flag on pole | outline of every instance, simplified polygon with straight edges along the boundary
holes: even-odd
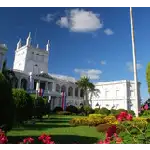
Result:
[[[62,99],[62,109],[65,110],[66,110],[66,93],[64,92],[61,93]]]
[[[44,89],[40,88],[39,91],[39,96],[43,97],[44,93]]]

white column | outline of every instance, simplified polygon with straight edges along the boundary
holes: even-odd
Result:
[[[52,90],[53,92],[56,91],[56,83],[54,81],[52,85]]]
[[[19,78],[18,81],[18,86],[16,87],[21,88],[21,79],[23,78]]]
[[[49,90],[48,87],[48,82],[46,80],[45,85],[45,90],[49,91],[47,90]]]

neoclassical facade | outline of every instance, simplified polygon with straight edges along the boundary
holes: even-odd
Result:
[[[75,78],[61,75],[49,74],[48,71],[48,60],[50,53],[50,42],[48,41],[46,45],[45,49],[40,49],[38,44],[36,47],[31,45],[31,36],[30,32],[26,40],[26,43],[23,45],[21,38],[17,44],[17,47],[15,51],[15,55],[13,67],[13,71],[15,72],[17,79],[12,79],[13,88],[22,88],[27,91],[31,93],[36,93],[36,86],[39,82],[39,88],[44,89],[44,96],[47,96],[51,102],[51,109],[53,109],[57,106],[61,106],[61,92],[63,91],[67,94],[66,100],[66,104],[69,105],[79,106],[84,103],[84,94],[82,89],[77,86]],[[138,89],[139,97],[138,102],[136,101],[135,96],[134,81],[122,80],[121,81],[105,82],[99,82],[95,84],[95,91],[88,94],[89,98],[89,103],[92,108],[103,107],[110,109],[112,108],[117,109],[121,108],[122,109],[132,110],[137,111],[137,104],[140,109],[141,96],[140,98],[140,82],[138,85]],[[4,52],[3,47],[0,47],[0,52]],[[32,82],[31,80],[32,77]]]
[[[27,91],[31,93],[36,93],[36,89],[37,81],[39,84],[39,88],[45,89],[44,90],[44,96],[48,96],[51,101],[51,107],[52,109],[56,107],[57,106],[61,106],[61,92],[63,91],[67,94],[66,103],[68,105],[73,105],[78,106],[82,103],[83,105],[83,90],[82,90],[76,85],[76,81],[75,78],[66,76],[51,74],[48,73],[48,59],[50,52],[50,43],[49,41],[47,42],[45,50],[44,49],[40,49],[38,45],[34,48],[31,44],[31,33],[29,33],[29,35],[26,40],[26,44],[22,46],[21,38],[17,44],[17,47],[15,51],[15,55],[13,67],[13,71],[15,72],[17,79],[13,79],[12,84],[13,84],[13,88],[22,88]],[[31,84],[30,79],[32,73],[32,78],[33,82]]]

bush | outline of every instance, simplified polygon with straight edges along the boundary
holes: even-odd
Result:
[[[142,116],[147,116],[145,117],[150,116],[150,110],[144,110],[142,114]]]
[[[1,128],[6,132],[10,130],[11,130],[12,126],[13,126],[14,116],[14,102],[12,96],[12,90],[9,83],[8,82],[2,73],[0,73],[0,128]]]
[[[133,116],[135,116],[135,112],[132,110],[128,110],[128,113],[132,115]]]
[[[66,107],[66,111],[70,112],[71,113],[76,113],[77,115],[78,111],[77,107],[76,107],[72,105],[71,105]]]
[[[15,109],[16,107],[15,113],[16,121],[22,123],[22,122],[27,120],[31,118],[32,116],[33,106],[33,102],[31,97],[27,92],[22,89],[13,89],[12,94],[13,92],[13,97],[15,104]]]
[[[48,114],[48,110],[49,108],[47,104],[47,100],[46,99],[41,97],[37,97],[37,98],[36,100],[34,96],[32,96],[33,106],[33,115],[37,117],[39,119],[41,119],[43,116]]]
[[[110,114],[110,110],[108,110],[108,109],[103,107],[103,108],[100,109],[100,114],[109,115]]]
[[[56,113],[56,114],[61,115],[71,115],[71,112],[65,111],[59,111],[57,112]]]
[[[106,117],[106,115],[98,114],[89,114],[89,118],[102,118]]]
[[[105,120],[100,118],[94,118],[85,117],[81,118],[72,118],[74,119],[70,120],[70,124],[74,126],[88,126],[86,125],[91,126],[98,126],[96,125],[105,123]]]
[[[118,115],[118,113],[116,109],[111,109],[110,112],[110,114],[114,115]]]
[[[127,112],[127,110],[123,109],[120,109],[116,110],[116,115],[120,114],[122,112]]]
[[[86,116],[92,113],[93,113],[93,111],[91,107],[89,106],[84,106],[84,111],[86,115]]]
[[[107,122],[109,124],[117,124],[118,122],[115,116],[111,115],[104,117],[105,122]]]
[[[118,122],[115,117],[116,116],[108,116],[104,117],[102,114],[101,117],[93,117],[98,114],[93,115],[95,114],[91,114],[90,117],[77,118],[73,118],[70,122],[71,125],[78,126],[83,125],[96,126],[100,124],[118,124]]]
[[[95,114],[100,114],[100,108],[95,108],[94,111]]]
[[[53,111],[54,112],[63,111],[62,107],[55,107]]]

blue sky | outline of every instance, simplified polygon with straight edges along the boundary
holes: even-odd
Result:
[[[1,20],[0,25],[0,43],[6,43],[8,47],[7,60],[8,58],[8,65],[11,69],[13,63],[16,44],[20,37],[25,42],[29,32],[31,32],[33,45],[39,43],[39,47],[45,48],[48,39],[50,40],[51,46],[49,60],[49,72],[52,73],[72,76],[78,79],[83,74],[89,75],[92,78],[94,82],[101,81],[124,80],[133,80],[132,63],[132,55],[131,36],[130,25],[129,8],[0,8],[0,15]],[[150,29],[149,31],[150,23],[150,8],[133,8],[135,30],[135,34],[137,57],[138,79],[142,83],[141,90],[141,94],[143,98],[147,98],[148,96],[145,74],[146,66],[150,59],[149,55],[150,51]],[[37,31],[36,38],[34,38],[36,29]]]

